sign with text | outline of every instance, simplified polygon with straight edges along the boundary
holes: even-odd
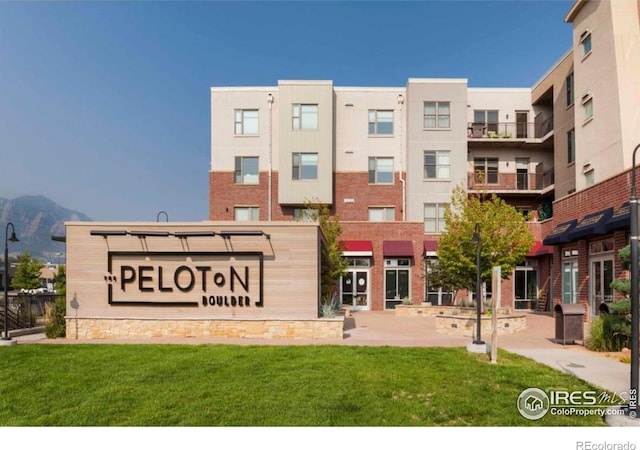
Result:
[[[104,277],[108,287],[108,300],[110,305],[175,306],[222,308],[250,308],[263,306],[263,252],[133,252],[109,251],[108,256],[108,272]]]

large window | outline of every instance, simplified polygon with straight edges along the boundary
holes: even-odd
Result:
[[[292,130],[318,130],[318,104],[292,104]]]
[[[451,305],[453,300],[453,293],[445,290],[441,287],[442,281],[439,275],[441,272],[438,268],[439,260],[435,257],[427,257],[425,260],[425,301],[429,302],[433,305]]]
[[[368,182],[372,184],[393,184],[394,180],[393,162],[393,158],[385,157],[369,157]]]
[[[235,135],[258,135],[259,131],[259,124],[258,109],[236,109],[234,113],[235,121]]]
[[[446,204],[444,203],[426,203],[424,206],[424,233],[440,233],[446,230],[445,224],[444,215]]]
[[[259,207],[234,207],[234,220],[239,221],[259,221]]]
[[[410,273],[411,259],[385,259],[385,309],[395,309],[396,306],[402,303],[403,299],[410,299]]]
[[[292,153],[292,180],[317,180],[318,176],[318,157],[317,153]]]
[[[234,180],[236,184],[258,184],[259,180],[259,157],[235,157],[235,175]]]
[[[498,165],[498,158],[474,158],[474,177],[476,183],[498,184],[499,180]]]
[[[395,207],[370,207],[368,210],[368,220],[371,222],[395,221]]]
[[[567,144],[568,152],[567,156],[568,160],[568,164],[575,162],[575,129],[572,129],[567,132]]]
[[[450,102],[436,101],[428,101],[424,103],[424,122],[423,126],[427,129],[442,128],[446,129],[450,128]]]
[[[562,267],[563,265],[562,280],[562,303],[577,303],[578,293],[578,263],[577,258],[573,260],[563,260]]]
[[[568,107],[574,103],[574,76],[573,71],[566,79],[566,103]]]
[[[474,110],[474,124],[484,126],[486,133],[498,133],[498,126],[499,110]]]
[[[368,115],[368,135],[393,135],[393,128],[394,114],[393,110],[369,110]]]
[[[450,177],[450,151],[424,151],[424,179],[439,179],[448,180]]]

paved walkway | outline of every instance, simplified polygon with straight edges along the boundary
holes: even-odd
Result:
[[[87,343],[166,343],[199,344],[276,345],[328,345],[464,347],[470,343],[471,338],[436,334],[435,329],[435,317],[396,317],[393,312],[354,312],[351,317],[345,319],[345,329],[343,341],[326,340],[236,339],[208,338],[163,338],[96,340],[48,339],[43,334],[27,335],[14,338],[18,343],[68,344]],[[561,371],[575,376],[600,388],[619,394],[628,392],[630,384],[630,366],[604,354],[590,351],[580,344],[562,345],[555,342],[555,320],[550,314],[527,313],[527,330],[498,337],[498,347],[527,357]],[[624,422],[617,419],[616,425],[631,425],[636,426],[635,421]],[[490,336],[483,337],[485,341],[490,342]]]

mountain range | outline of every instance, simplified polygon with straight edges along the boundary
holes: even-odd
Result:
[[[0,224],[5,230],[9,221],[13,224],[19,242],[9,242],[8,246],[10,255],[20,254],[26,251],[36,258],[53,263],[64,262],[65,244],[51,239],[52,236],[65,236],[64,222],[69,221],[92,221],[89,217],[82,213],[62,207],[53,201],[41,195],[33,196],[28,195],[15,198],[11,200],[0,198]],[[0,237],[6,239],[4,234]]]

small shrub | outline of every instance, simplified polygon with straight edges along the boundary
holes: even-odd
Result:
[[[405,305],[412,305],[413,303],[412,299],[408,297],[404,297],[402,300],[402,304]]]
[[[589,336],[585,343],[586,347],[595,351],[619,351],[623,348],[629,346],[629,341],[628,324],[625,316],[618,314],[602,314],[592,321],[589,326]]]
[[[324,296],[322,301],[321,308],[321,313],[322,317],[329,318],[333,318],[336,314],[340,307],[340,303],[337,297],[333,297],[329,298],[330,297]]]
[[[60,338],[66,336],[66,324],[65,320],[66,310],[66,301],[64,296],[58,296],[53,304],[46,309],[46,317],[47,321],[45,327],[45,333],[48,338]]]

